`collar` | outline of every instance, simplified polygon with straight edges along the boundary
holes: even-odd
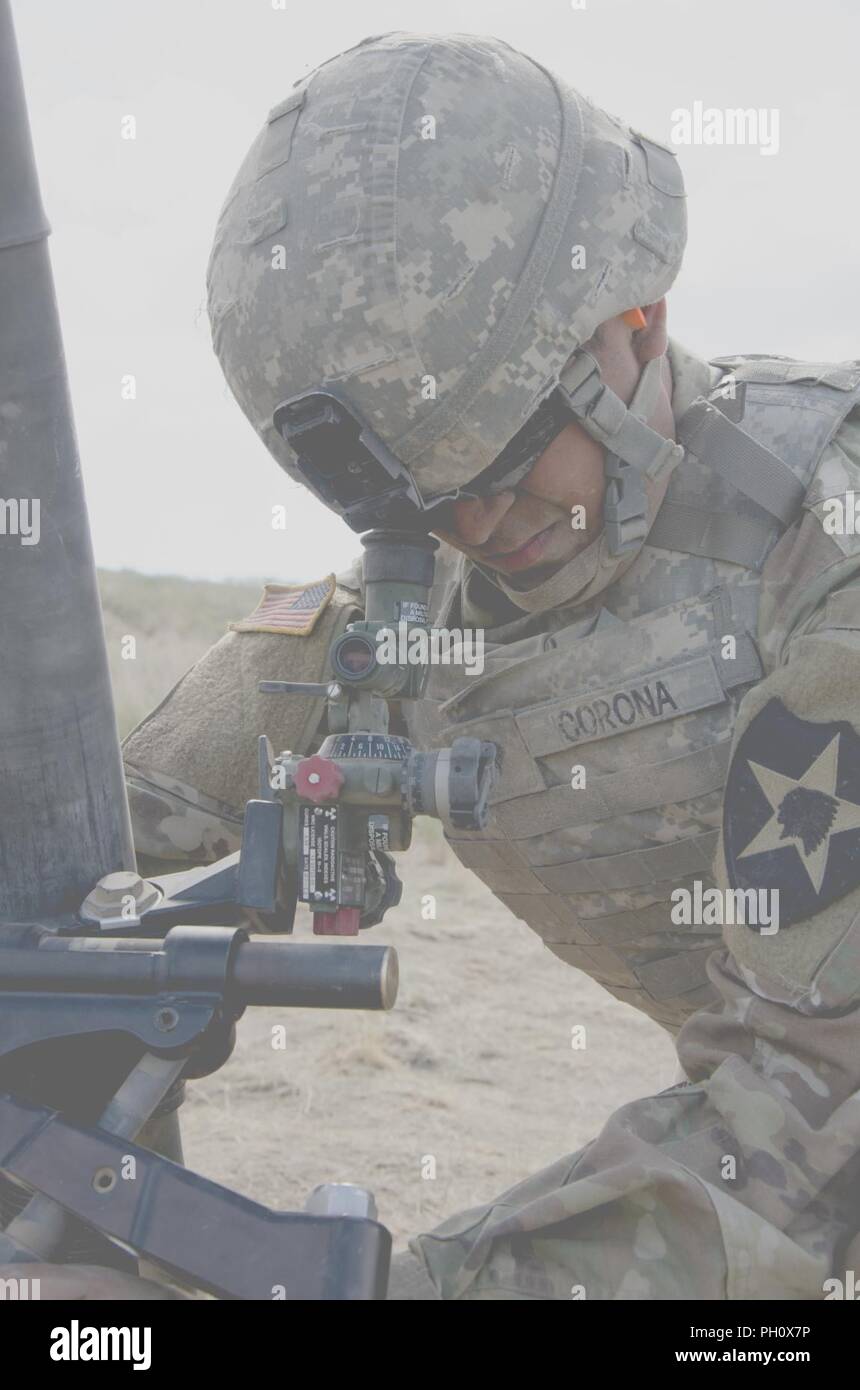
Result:
[[[699,397],[709,395],[716,387],[724,374],[722,370],[713,366],[671,338],[666,352],[672,374],[673,388],[671,402],[674,418],[677,424],[693,402]]]

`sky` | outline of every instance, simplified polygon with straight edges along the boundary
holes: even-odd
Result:
[[[347,527],[280,472],[231,397],[211,348],[205,304],[205,269],[218,212],[235,172],[271,107],[311,68],[369,35],[400,29],[493,33],[552,68],[586,96],[662,143],[672,143],[673,111],[702,107],[779,111],[779,148],[771,155],[748,145],[676,145],[688,188],[689,240],[685,265],[669,299],[670,333],[703,356],[756,351],[827,360],[860,356],[860,286],[857,263],[860,5],[851,0],[581,0],[529,0],[529,4],[468,0],[168,0],[13,0],[43,198],[52,227],[51,248],[97,564],[192,577],[312,580],[348,564],[361,548]],[[272,508],[286,507],[287,529],[272,530]],[[136,400],[122,399],[122,378],[136,377]],[[135,117],[136,140],[121,139],[121,122]]]

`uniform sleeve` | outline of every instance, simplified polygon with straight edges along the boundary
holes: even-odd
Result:
[[[301,752],[310,748],[324,713],[324,698],[262,694],[258,683],[267,680],[320,681],[326,676],[330,641],[356,613],[356,594],[339,586],[308,636],[266,630],[229,632],[190,669],[157,707],[124,739],[123,753],[135,845],[141,869],[150,874],[213,861],[240,848],[245,802],[258,793],[258,736],[267,734],[277,752],[287,748]]]
[[[587,1148],[411,1243],[445,1298],[754,1299],[824,1299],[847,1268],[860,1222],[860,538],[853,534],[855,497],[860,501],[860,428],[850,420],[823,456],[800,518],[772,551],[765,570],[759,639],[767,676],[743,699],[735,728],[716,878],[724,892],[779,891],[777,930],[731,925],[707,967],[719,1001],[692,1016],[678,1036],[678,1055],[688,1082],[621,1108]]]

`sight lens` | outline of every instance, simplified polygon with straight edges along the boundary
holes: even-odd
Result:
[[[352,636],[345,639],[336,649],[333,663],[343,676],[359,679],[368,675],[373,670],[376,661],[374,648],[367,638],[360,636]]]

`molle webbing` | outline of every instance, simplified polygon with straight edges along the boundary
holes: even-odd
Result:
[[[542,865],[529,864],[516,846],[507,840],[461,840],[448,836],[463,864],[475,870],[493,891],[514,893],[551,891],[560,894],[603,893],[672,883],[695,874],[709,873],[719,832],[714,830],[664,844],[613,855],[579,859],[564,863]]]
[[[711,402],[703,399],[693,403],[678,426],[679,439],[704,465],[717,473],[738,491],[744,494],[785,525],[791,522],[799,510],[805,494],[805,486],[782,460],[733,422]]]
[[[501,774],[490,800],[495,808],[516,799],[523,808],[522,827],[530,825],[532,809],[544,827],[587,823],[653,804],[636,760],[607,780],[599,767],[588,768],[589,790],[558,786],[559,776],[540,766],[537,760],[568,753],[573,755],[603,741],[726,705],[733,693],[761,678],[762,666],[753,640],[743,628],[724,590],[716,589],[704,598],[687,599],[625,622],[597,623],[590,634],[575,641],[567,640],[563,631],[545,636],[543,652],[535,652],[534,640],[527,641],[529,660],[517,660],[517,645],[491,649],[488,672],[436,708],[445,738],[469,734],[492,740],[503,749]],[[698,796],[714,789],[720,779],[711,752],[697,752],[714,735],[710,729],[686,734],[690,745],[681,757],[667,745],[666,771],[652,767],[663,759],[645,756],[669,803]],[[514,809],[503,821],[505,832],[516,837]],[[540,703],[533,703],[537,691],[545,693]],[[565,820],[564,794],[570,819]]]
[[[796,362],[788,359],[724,358],[713,362],[729,371],[708,399],[698,398],[678,422],[678,438],[688,451],[684,462],[675,470],[666,497],[648,538],[647,545],[729,562],[759,571],[782,531],[796,519],[822,454],[849,412],[860,403],[860,363],[829,364]]]
[[[684,801],[723,788],[729,761],[730,739],[719,744],[707,746],[654,764],[635,765],[618,772],[594,778],[572,796],[570,787],[566,784],[497,804],[494,809],[495,824],[513,840],[520,838],[526,826],[529,836],[547,834],[559,829],[595,823],[608,818]]]
[[[772,520],[738,511],[715,512],[672,500],[667,496],[648,537],[648,545],[742,565],[747,568],[760,569],[779,534],[779,529]],[[683,481],[672,495],[676,497],[683,495]]]
[[[606,856],[559,864],[536,867],[534,871],[539,880],[552,891],[563,893],[610,891],[656,885],[660,883],[675,883],[686,876],[710,872],[719,832],[714,830],[651,847]]]
[[[693,713],[723,702],[730,690],[749,683],[761,674],[761,665],[753,643],[747,634],[736,634],[737,658],[733,661],[721,659],[721,644],[707,653],[673,665],[658,666],[629,678],[630,693],[617,687],[576,693],[559,701],[522,711],[517,716],[517,724],[529,751],[537,757],[607,737],[607,721],[613,720],[613,732],[622,732],[626,720],[640,727]],[[620,699],[623,695],[626,702],[621,713]],[[584,717],[583,711],[588,711],[590,723]]]

